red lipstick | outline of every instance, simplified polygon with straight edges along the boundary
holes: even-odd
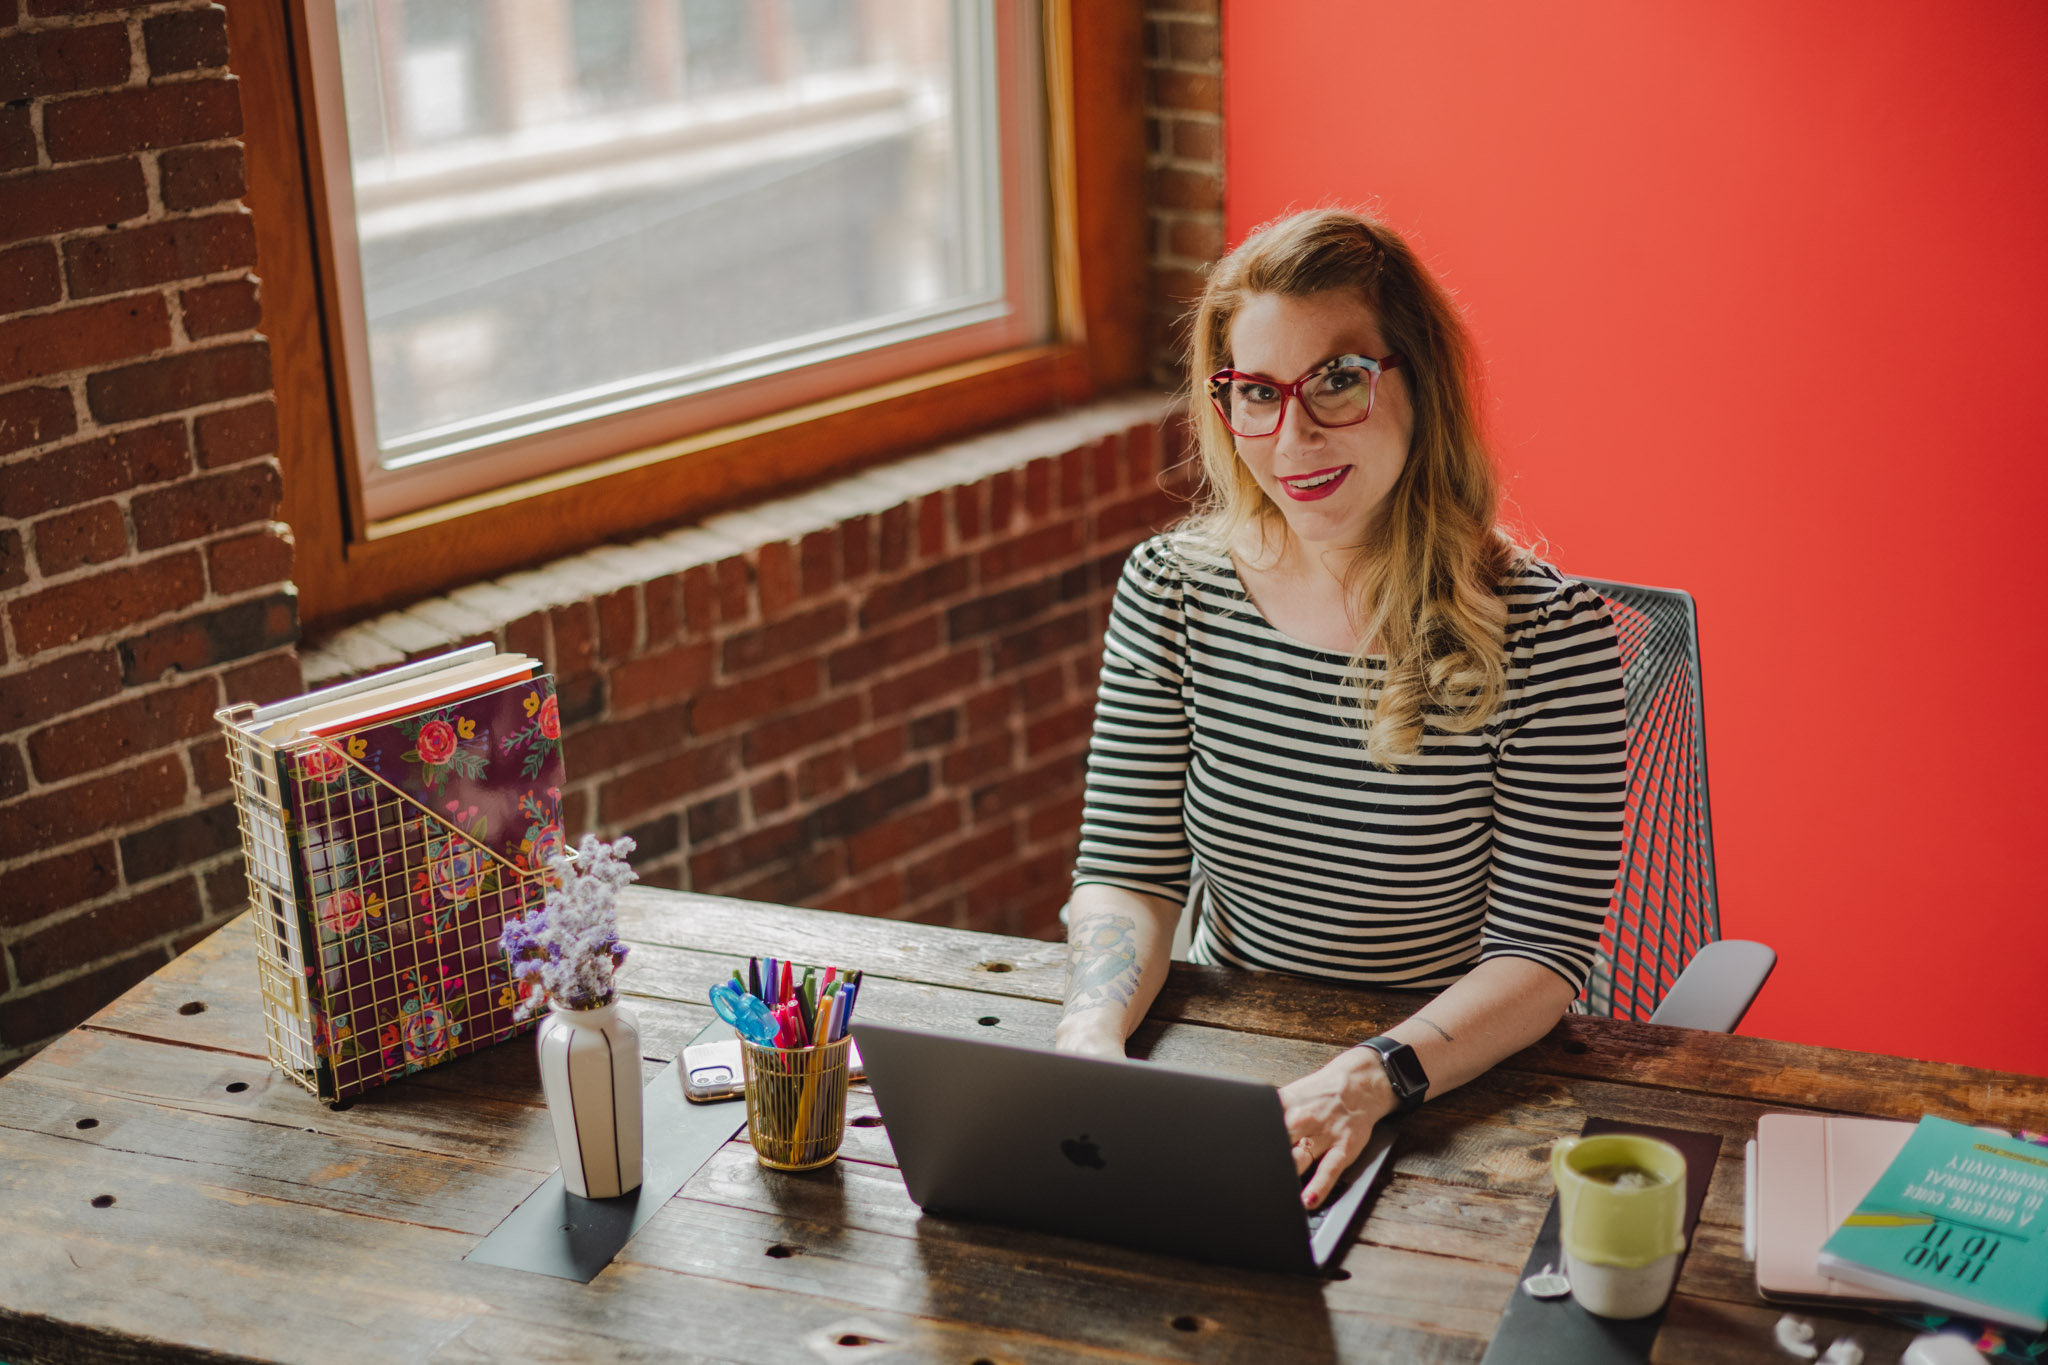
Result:
[[[1303,475],[1277,479],[1283,490],[1292,500],[1303,501],[1319,500],[1333,494],[1348,478],[1353,466],[1345,465],[1317,471]],[[1308,487],[1298,487],[1299,481],[1322,478],[1333,474],[1327,481]]]

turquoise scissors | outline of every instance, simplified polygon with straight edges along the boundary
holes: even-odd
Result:
[[[741,1036],[760,1046],[774,1047],[780,1030],[764,1002],[729,981],[716,983],[709,991],[710,1001],[719,1018],[735,1029]]]

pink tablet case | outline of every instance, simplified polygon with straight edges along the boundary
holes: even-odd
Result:
[[[1877,1119],[1774,1113],[1760,1116],[1756,1143],[1755,1208],[1756,1281],[1759,1293],[1767,1299],[1798,1301],[1824,1299],[1871,1303],[1902,1303],[1908,1300],[1823,1275],[1815,1267],[1820,1247],[1882,1175],[1914,1130],[1914,1123]]]

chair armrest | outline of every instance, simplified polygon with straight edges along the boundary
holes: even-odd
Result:
[[[1687,966],[1649,1018],[1652,1023],[1730,1033],[1738,1025],[1775,966],[1776,954],[1768,945],[1754,941],[1722,940],[1706,944]]]

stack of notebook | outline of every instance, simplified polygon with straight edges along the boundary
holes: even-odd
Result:
[[[1749,1150],[1746,1231],[1761,1297],[1780,1302],[1847,1302],[1894,1309],[1925,1305],[2039,1334],[2048,1324],[2048,1137],[1968,1126],[1927,1115],[1919,1123],[1811,1114],[1765,1114]]]
[[[481,645],[261,708],[237,707],[221,712],[242,819],[273,1061],[324,1099],[335,1101],[522,1031],[509,1017],[519,998],[496,946],[504,919],[539,902],[547,860],[561,851],[562,744],[554,685],[537,660]]]

